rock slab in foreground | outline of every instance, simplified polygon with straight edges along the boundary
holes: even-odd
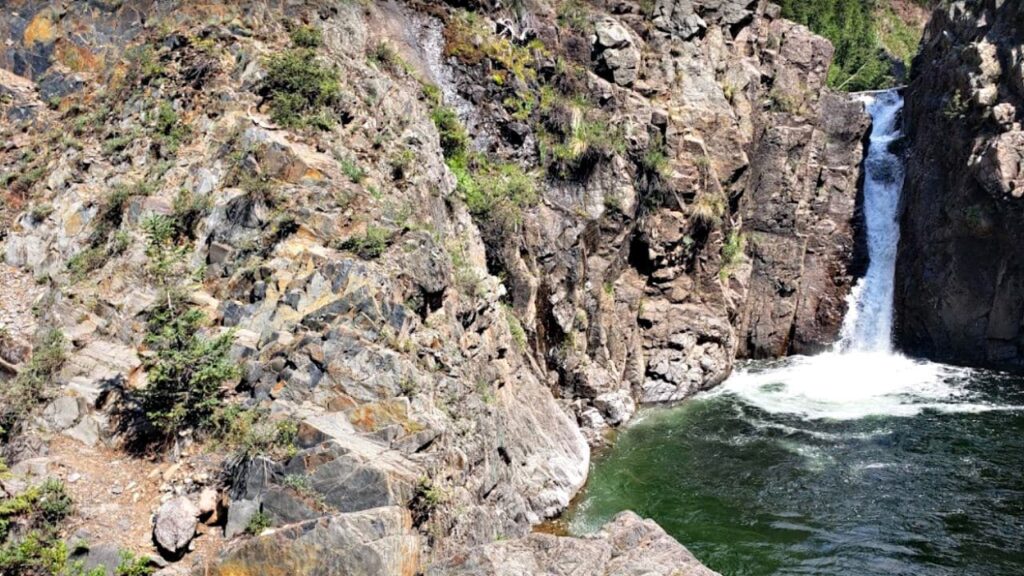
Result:
[[[219,565],[199,568],[196,573],[211,576],[238,576],[264,574],[287,574],[293,576],[329,576],[354,574],[405,575],[411,576],[418,571],[420,540],[411,527],[411,518],[404,508],[391,506],[351,513],[342,513],[284,527],[246,541],[226,553]]]
[[[520,539],[493,543],[477,547],[444,565],[436,566],[427,572],[429,576],[455,575],[465,576],[546,574],[554,576],[581,576],[585,575],[618,576],[630,575],[717,576],[715,572],[702,565],[686,548],[677,542],[652,520],[644,520],[631,511],[621,513],[593,536],[580,538],[555,536],[547,534],[535,533]]]

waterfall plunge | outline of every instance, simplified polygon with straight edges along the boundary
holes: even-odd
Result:
[[[864,217],[868,234],[869,269],[848,297],[848,311],[844,321],[838,346],[839,350],[888,353],[892,348],[893,288],[896,258],[900,232],[897,213],[904,175],[902,159],[890,151],[890,144],[900,136],[899,118],[903,103],[902,97],[895,91],[891,91],[863,97],[873,121],[869,150],[865,163],[864,202]]]
[[[900,137],[900,114],[904,100],[896,90],[862,96],[873,121],[871,140],[865,163],[864,210],[870,261],[867,273],[852,290],[840,337],[832,351],[811,357],[797,356],[770,363],[759,363],[739,370],[712,394],[732,394],[768,412],[796,414],[808,418],[854,419],[872,415],[912,416],[924,409],[944,411],[980,411],[1006,408],[970,401],[970,393],[963,387],[967,370],[908,358],[892,351],[893,295],[895,263],[899,238],[897,212],[903,180],[902,158],[890,152],[890,144]]]

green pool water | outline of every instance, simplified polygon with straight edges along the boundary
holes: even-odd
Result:
[[[654,519],[707,565],[725,575],[927,575],[1024,576],[1024,411],[1024,380],[897,359],[857,358],[837,360],[837,356],[747,366],[717,392],[698,397],[672,409],[649,410],[618,436],[611,451],[597,457],[584,495],[566,518],[572,533],[588,533],[627,508]]]

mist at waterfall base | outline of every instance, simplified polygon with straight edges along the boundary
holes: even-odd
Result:
[[[866,98],[874,126],[865,167],[864,211],[868,234],[869,270],[853,290],[839,340],[830,353],[743,364],[722,386],[674,408],[649,410],[618,436],[611,451],[596,459],[585,494],[567,516],[572,533],[591,533],[621,510],[631,509],[656,521],[707,565],[727,576],[791,574],[861,576],[930,575],[1019,576],[1024,572],[1024,382],[1020,378],[911,359],[894,352],[891,347],[893,278],[899,231],[896,215],[903,175],[900,159],[889,152],[888,144],[899,137],[898,122],[902,101],[895,91]]]

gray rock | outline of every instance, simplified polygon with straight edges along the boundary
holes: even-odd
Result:
[[[631,512],[622,512],[594,535],[582,538],[560,537],[547,534],[534,533],[522,538],[483,545],[444,563],[434,566],[427,572],[428,576],[514,576],[530,574],[544,574],[554,576],[596,575],[611,576],[643,575],[648,576],[717,576],[717,573],[705,567],[684,547],[669,536],[653,521],[643,519]]]
[[[255,500],[232,500],[228,508],[227,519],[224,536],[227,538],[232,538],[244,533],[250,521],[260,510],[259,502]]]
[[[594,406],[603,414],[606,421],[613,426],[617,425],[629,420],[632,416],[636,409],[635,403],[628,391],[618,391],[603,394],[598,396],[594,402]]]
[[[168,501],[159,508],[155,516],[153,534],[154,540],[160,549],[174,556],[182,554],[187,548],[195,534],[198,521],[199,511],[196,507],[187,497],[179,496]]]
[[[595,50],[598,54],[598,70],[604,74],[617,84],[624,86],[632,85],[636,81],[641,58],[641,54],[628,30],[619,22],[611,18],[604,18],[595,23]]]
[[[273,566],[276,572],[297,576],[327,576],[347,574],[386,575],[413,574],[418,572],[420,541],[412,526],[408,511],[397,507],[388,507],[352,513],[332,515],[285,527],[255,538],[249,539],[226,551],[219,563],[209,567],[208,576],[228,576],[236,574],[264,574],[268,566]]]
[[[88,414],[83,416],[77,425],[64,431],[63,434],[80,442],[89,447],[95,446],[101,439],[101,426],[100,422],[96,416],[92,414]]]
[[[71,427],[77,422],[80,415],[80,408],[78,399],[70,396],[61,396],[46,406],[43,412],[43,419],[56,431],[63,431]]]
[[[101,544],[89,545],[84,548],[79,548],[74,551],[70,557],[71,563],[82,562],[83,573],[92,574],[93,570],[102,569],[107,576],[114,576],[121,561],[121,549],[118,545],[102,543]]]
[[[1024,231],[1024,136],[1019,117],[1024,107],[1024,64],[1021,59],[1024,31],[1021,25],[1021,2],[953,2],[933,15],[921,44],[920,68],[915,68],[914,81],[906,88],[904,110],[906,169],[901,208],[901,234],[895,275],[895,338],[900,349],[912,354],[958,364],[991,367],[1024,374],[1024,250],[1020,247]]]

